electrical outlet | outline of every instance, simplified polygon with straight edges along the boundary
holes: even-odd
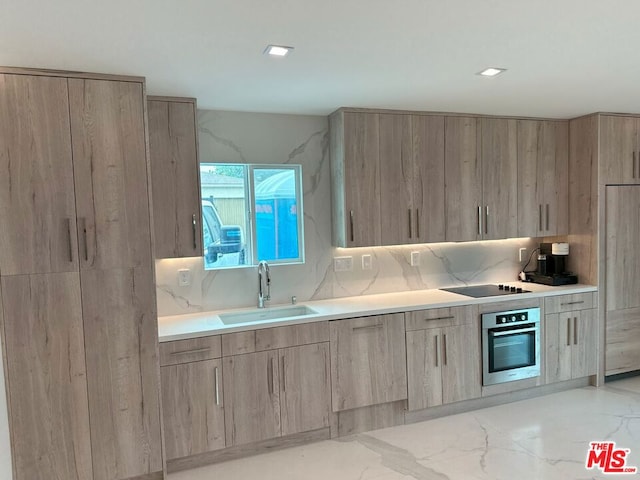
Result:
[[[366,254],[368,255],[362,255],[361,259],[362,265],[362,270],[371,270],[372,268],[372,260],[371,255]]]
[[[189,269],[181,269],[179,270],[178,271],[178,285],[182,287],[191,285],[191,273]]]
[[[349,271],[353,270],[353,257],[349,256],[345,256],[343,257],[334,257],[334,271],[337,272],[345,271]]]
[[[410,256],[411,266],[419,266],[420,264],[420,252],[416,251],[412,251]]]
[[[523,262],[526,258],[527,250],[527,248],[519,248],[519,262]]]

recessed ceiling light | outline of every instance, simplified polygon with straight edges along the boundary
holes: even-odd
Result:
[[[489,67],[484,70],[477,73],[477,75],[485,76],[490,77],[496,76],[506,71],[506,69],[502,68]]]
[[[286,46],[272,45],[268,45],[264,51],[264,53],[274,56],[278,56],[283,57],[289,54],[295,47]]]

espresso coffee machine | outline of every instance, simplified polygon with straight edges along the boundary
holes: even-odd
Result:
[[[576,275],[566,270],[566,263],[569,253],[569,243],[541,243],[538,257],[537,270],[533,272],[526,272],[527,281],[554,286],[576,284],[578,280]]]

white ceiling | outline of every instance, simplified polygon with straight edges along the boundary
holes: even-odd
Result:
[[[149,95],[197,96],[200,108],[226,110],[316,114],[327,114],[341,106],[372,107],[569,118],[595,111],[640,112],[640,0],[52,0],[6,0],[0,15],[0,64],[146,76]],[[292,45],[296,50],[284,60],[261,54],[268,43]],[[474,74],[487,66],[507,67],[507,72],[491,80]]]

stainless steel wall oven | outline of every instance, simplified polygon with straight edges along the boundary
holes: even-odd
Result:
[[[540,308],[524,309],[482,314],[483,384],[490,385],[528,378],[540,376]]]

